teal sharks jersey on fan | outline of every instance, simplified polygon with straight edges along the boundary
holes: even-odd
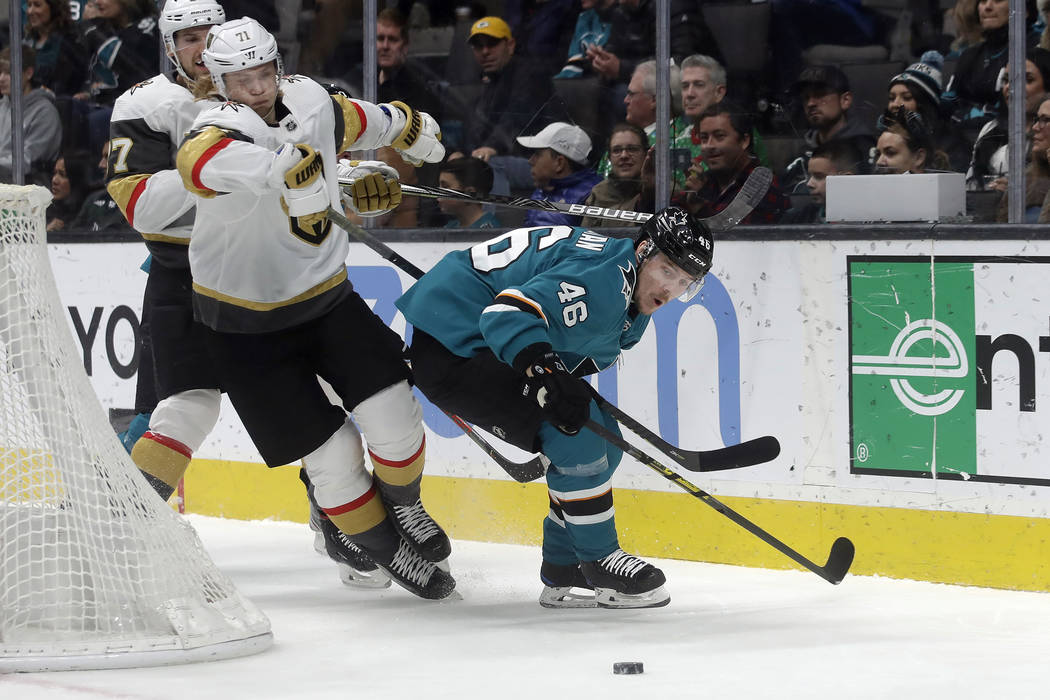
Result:
[[[611,365],[622,351],[638,343],[651,317],[636,312],[631,303],[638,274],[634,240],[610,238],[580,227],[556,226],[517,229],[471,247],[449,253],[398,300],[397,305],[412,325],[426,332],[456,355],[469,358],[486,347],[509,365],[523,348],[538,343],[549,343],[576,375],[589,374]]]

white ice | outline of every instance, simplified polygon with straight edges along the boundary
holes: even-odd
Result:
[[[245,522],[193,516],[192,521],[217,564],[270,616],[276,641],[270,651],[244,659],[161,668],[0,676],[2,700],[167,698],[183,700],[234,700],[240,698],[410,699],[455,698],[576,698],[668,700],[679,698],[793,698],[878,699],[1045,698],[1050,694],[1046,672],[1050,640],[1050,595],[852,576],[836,587],[807,572],[762,570],[667,560],[658,562],[667,575],[672,601],[667,608],[631,611],[542,609],[537,603],[539,548],[456,541],[452,561],[462,599],[437,603],[419,600],[397,587],[379,592],[351,591],[338,581],[335,566],[313,552],[307,526],[280,522]],[[644,661],[643,675],[613,675],[615,661]]]

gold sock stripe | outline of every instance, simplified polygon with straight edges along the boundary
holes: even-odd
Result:
[[[355,535],[366,531],[382,523],[387,514],[374,484],[365,494],[351,502],[342,506],[329,509],[322,509],[333,523],[342,531],[349,535]]]
[[[425,438],[414,455],[404,460],[387,460],[378,456],[369,449],[369,455],[376,475],[382,482],[394,486],[405,486],[411,484],[421,477],[425,459]]]
[[[183,451],[157,440],[148,433],[136,441],[131,453],[132,461],[144,472],[170,486],[175,488],[185,473],[192,458]]]

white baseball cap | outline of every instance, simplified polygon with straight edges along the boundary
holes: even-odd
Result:
[[[539,133],[534,136],[517,137],[516,141],[526,148],[533,149],[549,148],[565,156],[576,163],[585,164],[592,147],[591,140],[581,127],[562,122],[553,122],[542,129]]]

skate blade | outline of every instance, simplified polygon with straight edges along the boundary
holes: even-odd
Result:
[[[670,601],[670,597],[665,587],[661,586],[648,592],[640,594],[624,594],[608,588],[595,588],[595,597],[599,608],[615,609],[649,608],[667,606]]]
[[[319,531],[314,531],[314,536],[313,547],[316,552],[321,555],[326,557],[328,557],[323,534]]]
[[[550,609],[565,608],[597,608],[597,601],[595,596],[573,592],[571,587],[548,587],[541,592],[538,603],[543,607]]]
[[[385,573],[378,569],[371,572],[363,572],[353,568],[346,564],[338,563],[340,581],[349,588],[368,590],[385,589],[391,587],[391,580]]]

